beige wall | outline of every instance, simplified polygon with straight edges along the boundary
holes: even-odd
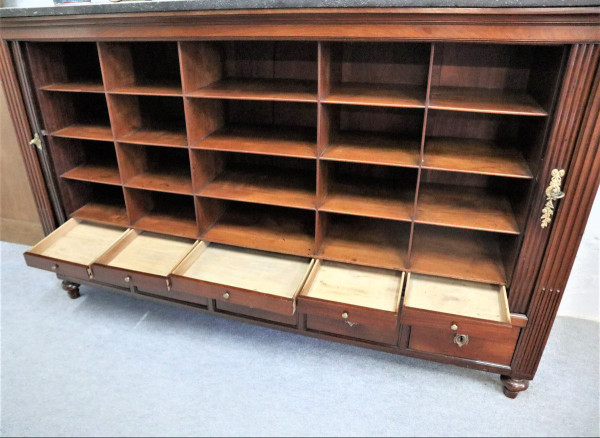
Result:
[[[0,86],[0,240],[28,244],[33,244],[43,237],[42,228],[35,205],[33,196],[22,157],[18,146],[15,132],[9,112],[4,90]]]

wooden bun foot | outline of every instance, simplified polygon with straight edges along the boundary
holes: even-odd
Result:
[[[501,380],[504,386],[503,391],[506,396],[512,399],[516,398],[519,393],[528,389],[529,381],[524,379],[514,379],[509,376],[501,375]]]
[[[66,280],[62,282],[62,286],[63,290],[67,291],[68,294],[71,299],[76,299],[80,297],[80,293],[79,290],[80,285],[79,284],[68,281],[66,281]]]

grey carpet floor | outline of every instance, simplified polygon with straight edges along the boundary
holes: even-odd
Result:
[[[22,256],[25,246],[1,243],[1,431],[3,436],[178,435],[264,435],[395,436],[400,435],[599,436],[599,329],[597,323],[567,318],[558,318],[535,380],[515,401],[505,398],[496,375],[328,342],[249,325],[84,286],[79,300],[70,300],[53,274],[25,267]]]

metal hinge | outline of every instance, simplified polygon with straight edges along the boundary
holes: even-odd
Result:
[[[171,289],[172,283],[171,285],[171,280],[170,278],[166,278],[166,280],[167,290],[170,291]]]
[[[41,140],[38,134],[39,133],[35,133],[33,139],[28,143],[31,145],[37,147],[38,150],[42,151],[43,149]]]

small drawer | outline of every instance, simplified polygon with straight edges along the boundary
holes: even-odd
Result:
[[[138,289],[145,292],[168,295],[168,277],[171,272],[194,246],[194,240],[162,235],[130,229],[124,236],[112,246],[109,250],[93,263],[91,269],[96,280],[107,283],[127,287],[134,286]]]
[[[284,315],[294,315],[296,306],[296,298],[310,272],[313,263],[311,259],[300,257],[247,249],[211,243],[199,242],[186,258],[171,275],[172,289],[190,294],[194,294],[230,303]]]
[[[475,335],[458,334],[450,330],[445,330],[426,327],[412,326],[410,333],[409,348],[426,352],[435,353],[493,363],[504,365],[510,365],[516,345],[520,330],[520,327],[513,327],[509,333],[501,339],[497,338],[489,338],[475,334]],[[460,340],[460,347],[456,337],[463,336]]]
[[[343,320],[324,317],[316,315],[306,315],[306,327],[308,330],[331,334],[339,335],[360,340],[364,340],[383,344],[396,345],[399,337],[399,328],[398,324],[393,330],[386,329],[382,329],[363,324],[349,324]]]
[[[216,309],[221,312],[224,312],[250,318],[273,322],[289,326],[297,326],[298,320],[298,315],[296,312],[292,315],[285,315],[278,313],[270,312],[265,310],[254,308],[244,306],[225,301],[220,301],[216,300]]]
[[[298,310],[303,313],[328,318],[339,321],[349,326],[362,325],[383,330],[393,331],[397,329],[398,323],[398,311],[404,277],[404,273],[395,271],[323,261],[317,261],[310,276],[298,298]]]
[[[506,294],[505,286],[416,274],[408,274],[401,317],[402,324],[450,331],[455,333],[473,336],[480,336],[489,339],[502,340],[513,333],[513,327]]]
[[[27,265],[55,272],[64,276],[82,279],[88,279],[90,274],[88,270],[90,265],[126,233],[124,228],[92,223],[76,219],[70,219],[24,254]]]

